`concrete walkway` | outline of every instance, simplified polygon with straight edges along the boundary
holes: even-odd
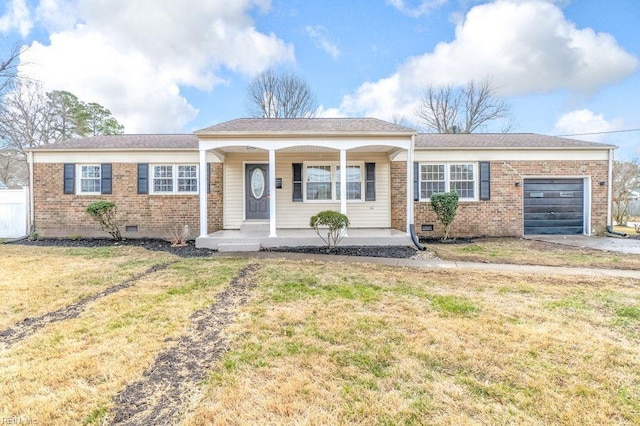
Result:
[[[562,267],[527,265],[497,264],[470,262],[456,262],[430,259],[432,260],[384,258],[331,255],[325,255],[279,252],[241,252],[233,253],[229,252],[221,253],[214,253],[214,257],[273,259],[300,260],[310,260],[322,262],[342,262],[396,266],[427,269],[446,269],[473,270],[495,272],[508,272],[550,275],[570,275],[600,277],[620,277],[640,279],[640,271],[626,270],[579,268],[580,267]]]

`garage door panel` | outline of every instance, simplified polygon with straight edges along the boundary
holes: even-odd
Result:
[[[583,227],[582,225],[578,227],[524,227],[524,233],[528,235],[564,235],[583,234]]]
[[[582,234],[584,229],[584,184],[582,179],[554,179],[525,179],[523,191],[524,203],[524,234]]]
[[[583,220],[583,215],[579,213],[571,212],[564,212],[566,213],[558,212],[554,212],[552,213],[526,213],[524,216],[525,221],[529,223],[532,221],[569,220],[579,221],[580,225]]]
[[[527,227],[543,227],[547,226],[549,227],[578,226],[582,226],[582,219],[575,219],[577,218],[568,219],[552,218],[554,219],[532,220],[527,221]]]
[[[530,206],[583,206],[583,198],[532,198],[526,199],[525,197],[525,207]]]
[[[525,218],[527,214],[545,213],[549,213],[549,205],[531,205],[526,209]],[[576,213],[576,205],[554,205],[552,211],[555,213]],[[582,217],[582,213],[578,213],[581,215]]]
[[[583,191],[583,183],[554,184],[547,184],[539,183],[535,184],[527,183],[525,190],[530,191]]]

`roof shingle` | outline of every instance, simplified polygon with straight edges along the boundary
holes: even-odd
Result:
[[[414,134],[418,132],[410,128],[373,118],[305,118],[283,119],[255,118],[243,118],[225,122],[196,131],[196,134],[295,134],[373,134],[377,133],[386,134]]]
[[[508,133],[486,134],[473,133],[469,134],[437,134],[417,134],[415,144],[416,149],[424,150],[433,149],[495,149],[502,148],[517,149],[538,148],[542,149],[549,148],[578,148],[611,149],[616,146],[605,144],[565,138],[529,133]]]
[[[198,150],[198,137],[192,134],[176,134],[170,135],[148,134],[141,134],[131,135],[124,134],[122,135],[101,135],[89,137],[73,139],[59,143],[41,146],[33,150],[72,150],[79,149],[98,150],[103,149],[107,150],[128,149],[175,149]]]

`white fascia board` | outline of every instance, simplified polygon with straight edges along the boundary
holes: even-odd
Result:
[[[123,150],[115,151],[64,151],[52,150],[50,151],[41,151],[33,153],[34,163],[87,163],[91,162],[96,163],[199,163],[199,151],[127,151]],[[206,161],[212,163],[221,162],[213,153],[207,152]]]
[[[416,149],[414,153],[414,161],[421,162],[458,161],[606,161],[608,158],[608,150],[570,149],[537,149],[510,149],[462,150],[458,149],[452,150],[420,150]],[[392,161],[406,161],[406,153],[400,152]]]
[[[280,139],[270,138],[230,138],[200,139],[200,149],[210,150],[231,147],[250,147],[267,151],[306,146],[314,146],[339,150],[344,149],[348,150],[356,148],[361,148],[369,146],[386,146],[404,149],[410,149],[411,145],[411,139],[407,137],[399,138],[374,137],[340,138],[334,138],[310,137],[308,138],[284,138]]]

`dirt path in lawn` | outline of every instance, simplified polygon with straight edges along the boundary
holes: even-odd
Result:
[[[195,312],[191,318],[191,324],[186,333],[178,340],[177,344],[160,353],[154,362],[144,373],[141,379],[130,384],[113,399],[115,406],[108,417],[113,425],[164,425],[178,423],[181,413],[193,396],[192,392],[200,382],[206,378],[212,363],[218,359],[227,349],[228,343],[221,333],[234,320],[237,309],[246,303],[249,297],[251,288],[255,286],[255,273],[260,267],[256,264],[250,264],[239,272],[230,282],[225,290],[217,296],[216,301],[209,307]]]
[[[166,269],[169,265],[176,262],[166,263],[155,265],[140,273],[118,284],[109,287],[102,291],[52,312],[36,317],[28,317],[6,329],[0,331],[0,344],[6,348],[10,347],[48,324],[66,320],[78,317],[89,303],[134,285],[136,281],[148,275],[158,271]]]

